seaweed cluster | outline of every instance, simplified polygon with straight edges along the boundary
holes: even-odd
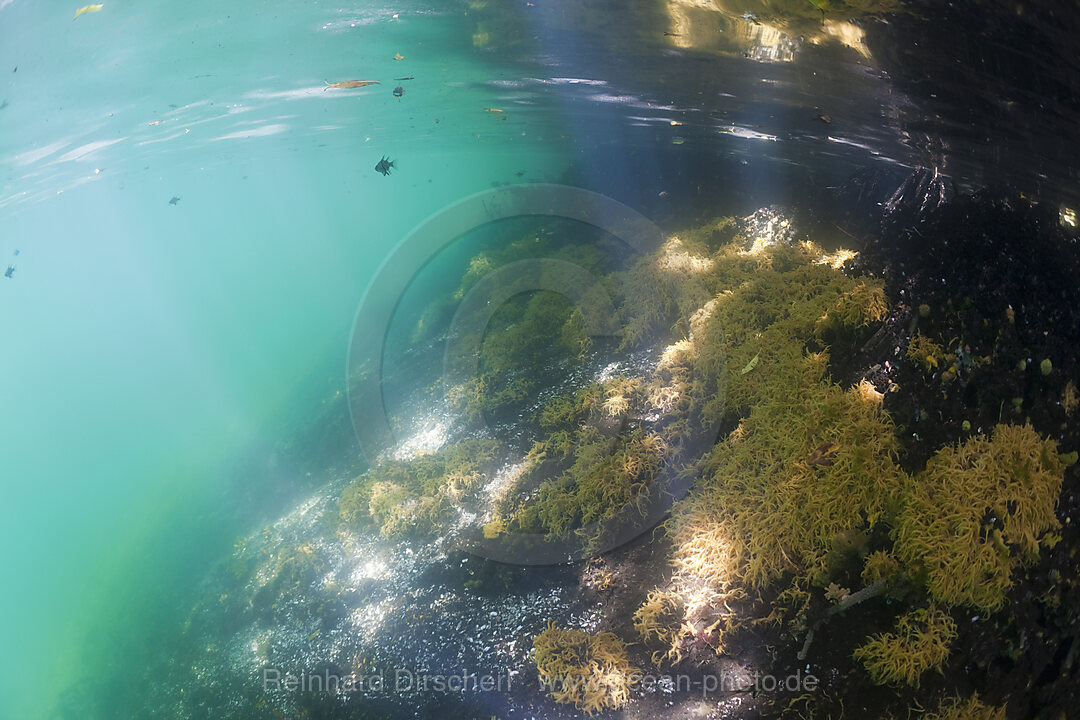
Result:
[[[735,428],[703,457],[683,470],[698,477],[693,495],[678,504],[666,526],[674,547],[675,574],[671,589],[651,595],[636,617],[641,633],[668,645],[658,656],[678,662],[694,638],[723,653],[725,637],[747,621],[728,604],[764,590],[786,576],[790,584],[766,619],[774,622],[784,616],[778,605],[786,604],[796,616],[806,611],[809,583],[827,584],[839,559],[838,546],[855,543],[884,517],[905,479],[893,463],[897,446],[891,421],[881,409],[881,394],[867,383],[844,389],[829,380],[827,345],[832,339],[855,333],[882,317],[886,309],[880,282],[867,278],[848,278],[833,265],[833,259],[811,243],[750,247],[737,242],[721,247],[713,257],[713,270],[704,277],[722,278],[724,286],[687,321],[693,331],[666,359],[676,378],[690,380],[677,389],[689,416],[717,426],[732,422]],[[666,609],[678,606],[682,615],[672,627],[658,628],[651,607],[663,596]]]
[[[924,720],[1006,720],[1006,706],[996,707],[990,706],[980,701],[977,695],[973,695],[965,701],[958,698],[951,698],[942,702],[937,711],[924,715]]]
[[[655,664],[708,661],[733,650],[736,634],[751,629],[801,643],[803,660],[818,626],[855,605],[883,594],[892,600],[892,631],[858,639],[843,652],[863,664],[872,683],[917,688],[927,670],[944,668],[958,634],[952,608],[1001,609],[1017,569],[1027,566],[1060,538],[1055,512],[1065,467],[1076,460],[1026,424],[996,423],[988,435],[973,433],[958,445],[937,446],[924,467],[901,466],[904,443],[883,398],[898,393],[888,376],[845,382],[832,374],[831,347],[860,347],[892,311],[881,279],[855,274],[848,252],[827,253],[812,243],[751,238],[735,233],[729,220],[718,220],[674,237],[627,269],[601,273],[597,262],[589,266],[616,301],[617,353],[662,347],[657,358],[546,399],[525,417],[537,436],[505,486],[487,496],[487,513],[480,521],[484,537],[512,543],[519,533],[577,540],[598,548],[611,528],[647,511],[679,482],[694,488],[675,504],[663,527],[671,547],[671,577],[633,601],[632,626]],[[463,499],[478,500],[487,477],[483,466],[507,454],[491,441],[467,441],[410,461],[384,463],[353,483],[342,495],[340,513],[346,524],[369,523],[387,536],[444,531]],[[513,369],[541,351],[533,334],[570,339],[561,347],[578,360],[595,351],[580,326],[581,311],[537,294],[523,299],[484,338],[480,377],[465,387],[464,416],[519,405],[544,375]],[[626,704],[631,666],[621,639],[610,633],[593,634],[551,626],[535,638],[534,658],[543,686],[555,699],[591,713]],[[906,358],[921,376],[962,388],[991,362],[961,341],[928,331],[907,345]],[[488,254],[474,258],[458,293],[511,256]],[[998,713],[974,701],[944,708],[941,713]],[[1063,413],[1080,406],[1074,387],[1062,385]],[[918,311],[924,320],[942,311],[936,303]]]
[[[861,388],[846,396],[823,382],[828,357],[822,350],[826,339],[870,323],[885,310],[881,284],[869,279],[850,280],[830,264],[829,256],[811,243],[751,247],[742,236],[717,244],[715,236],[730,224],[723,219],[669,240],[653,255],[642,259],[627,271],[612,273],[609,279],[618,290],[620,345],[623,349],[660,344],[667,347],[654,367],[641,375],[616,377],[548,403],[541,414],[541,425],[549,434],[532,447],[529,469],[521,476],[516,504],[502,508],[511,531],[546,532],[561,536],[599,521],[612,520],[631,507],[645,508],[664,486],[656,481],[662,469],[666,478],[696,471],[697,452],[708,449],[724,424],[760,405],[771,409],[749,423],[781,428],[800,402],[818,406],[822,415],[804,419],[808,434],[787,448],[790,427],[780,433],[791,463],[810,458],[815,449],[833,440],[841,440],[827,460],[801,464],[803,495],[825,474],[871,472],[870,459],[890,436],[887,423],[877,425],[874,395]],[[847,433],[831,426],[846,418],[845,404],[863,408]],[[703,446],[687,447],[688,439],[709,438]],[[808,390],[820,393],[820,401],[803,396]],[[590,539],[604,530],[589,527]],[[853,482],[837,491],[858,490]],[[747,444],[748,454],[760,448]]]
[[[539,264],[531,267],[518,292],[511,292],[490,317],[480,317],[489,310],[485,303],[459,318],[462,344],[479,348],[479,357],[449,357],[448,370],[452,378],[461,378],[449,391],[450,402],[470,423],[513,418],[525,412],[541,389],[556,383],[560,375],[579,366],[593,344],[579,309],[562,294],[534,288],[560,287],[559,265]],[[462,307],[461,302],[480,282],[511,263],[536,259],[554,260],[569,263],[598,278],[611,268],[611,238],[580,226],[568,229],[558,226],[525,233],[510,243],[485,247],[471,257],[457,287],[431,304],[418,323],[413,342],[446,330],[451,316]],[[509,284],[499,288],[500,293],[514,288]]]
[[[430,535],[446,529],[447,525],[457,518],[457,511],[467,499],[473,499],[487,477],[487,469],[499,455],[499,443],[490,440],[472,439],[449,445],[432,454],[419,456],[410,460],[390,460],[376,466],[355,480],[343,490],[339,505],[340,518],[345,524],[354,527],[370,524],[386,537],[403,537],[410,534]]]
[[[606,632],[591,634],[578,630],[561,628],[550,622],[546,629],[534,638],[534,660],[539,672],[541,684],[550,690],[552,696],[557,702],[571,704],[588,714],[621,707],[628,702],[631,688],[640,671],[629,663],[624,643],[614,634]]]
[[[905,504],[895,528],[895,552],[915,576],[925,576],[928,589],[934,598],[949,605],[967,605],[993,612],[1003,606],[1014,566],[1036,559],[1040,546],[1052,541],[1059,524],[1054,513],[1063,478],[1064,465],[1053,440],[1043,440],[1030,426],[998,425],[990,438],[978,434],[958,446],[942,448],[916,477],[905,497]]]
[[[923,673],[931,669],[940,670],[949,653],[951,644],[957,635],[956,624],[950,616],[934,606],[909,611],[897,619],[895,632],[877,634],[853,652],[854,659],[862,661],[874,682],[880,684],[903,684],[918,686]]]

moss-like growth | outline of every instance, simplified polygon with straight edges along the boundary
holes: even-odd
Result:
[[[900,571],[899,562],[889,553],[881,550],[870,553],[866,556],[861,576],[863,581],[868,585],[881,581],[890,582],[896,578]]]
[[[1078,395],[1076,384],[1070,379],[1066,384],[1062,392],[1061,405],[1067,416],[1072,416],[1080,405],[1080,395]]]
[[[928,589],[937,601],[953,605],[968,605],[991,611],[1003,606],[1014,567],[1037,557],[1040,536],[1059,527],[1054,511],[1063,478],[1064,465],[1059,458],[1054,440],[1043,440],[1030,426],[998,425],[990,438],[980,434],[955,447],[947,447],[938,452],[914,481],[894,532],[896,555],[918,576],[925,576]]]
[[[575,430],[581,427],[603,400],[603,390],[600,385],[594,383],[568,394],[560,395],[554,398],[543,406],[539,420],[540,427],[549,433]]]
[[[649,592],[646,601],[634,612],[633,623],[635,628],[644,640],[648,640],[652,635],[661,640],[667,640],[666,631],[663,621],[670,621],[673,617],[678,605],[677,600],[672,593],[654,590]]]
[[[654,589],[648,593],[646,600],[638,607],[633,616],[633,624],[643,641],[647,643],[651,640],[658,641],[664,648],[652,653],[652,662],[658,666],[664,659],[678,662],[681,658],[681,637],[683,628],[681,621],[679,596],[673,592]]]
[[[639,430],[613,438],[592,425],[577,431],[554,437],[533,447],[534,462],[522,479],[553,477],[540,484],[538,497],[524,505],[515,515],[518,527],[529,532],[545,532],[557,537],[565,537],[576,528],[611,519],[632,504],[645,502],[649,496],[651,482],[657,475],[669,447],[659,435]]]
[[[495,312],[483,338],[475,338],[480,349],[478,374],[460,385],[450,389],[449,397],[452,405],[469,418],[479,420],[486,416],[499,416],[520,408],[542,385],[546,377],[559,363],[571,365],[579,363],[590,346],[591,341],[580,314],[564,296],[550,292],[537,292],[512,298]],[[471,362],[474,358],[456,358],[462,362]],[[537,366],[537,358],[543,358],[543,366]]]
[[[484,468],[496,458],[499,447],[496,442],[488,440],[469,440],[444,448],[436,453],[404,461],[393,460],[374,467],[343,490],[339,506],[340,518],[348,525],[356,527],[371,522],[385,536],[400,537],[413,533],[424,535],[440,531],[453,514],[453,510],[478,490],[485,479]]]
[[[327,569],[328,563],[322,552],[314,545],[309,543],[282,546],[255,576],[255,588],[252,598],[252,604],[256,609],[263,610],[273,608],[282,595],[311,584]]]
[[[997,707],[986,705],[979,700],[977,695],[973,695],[966,701],[956,698],[951,698],[942,702],[937,711],[924,715],[923,720],[1006,720],[1006,706]]]
[[[853,657],[863,663],[875,683],[885,684],[918,686],[923,673],[931,669],[939,670],[949,654],[950,645],[956,636],[956,623],[945,613],[935,606],[906,613],[898,619],[895,632],[878,634],[854,651]]]
[[[310,582],[327,568],[325,560],[316,548],[310,542],[294,546],[287,547],[278,554],[275,563],[273,584],[280,588],[295,587]]]
[[[821,262],[822,252],[808,243],[793,247],[779,246],[757,256],[760,266],[749,272],[739,266],[741,259],[717,258],[718,266],[732,265],[721,274],[730,282],[698,321],[695,346],[688,355],[697,385],[691,389],[694,409],[698,407],[708,421],[715,421],[731,410],[742,411],[762,404],[788,398],[823,379],[828,357],[821,353],[807,355],[810,348],[819,348],[839,333],[850,332],[881,318],[885,308],[881,281],[855,280]],[[722,375],[719,383],[708,380]]]
[[[719,592],[738,582],[760,589],[789,571],[823,583],[828,574],[828,559],[838,537],[849,536],[880,521],[904,481],[893,460],[897,445],[891,422],[874,399],[867,399],[858,388],[847,391],[818,381],[787,398],[755,407],[738,428],[712,451],[705,462],[699,491],[681,504],[668,526],[676,546],[675,563],[684,571],[709,582]],[[823,445],[835,446],[829,459],[813,463]]]
[[[534,638],[533,658],[539,672],[540,683],[557,702],[570,704],[590,715],[601,711],[620,708],[628,702],[631,686],[641,671],[629,664],[624,643],[614,634],[605,632],[593,635],[580,630],[563,629],[550,622],[546,629]]]
[[[540,276],[521,284],[521,291],[507,299],[490,317],[477,318],[474,330],[483,336],[460,338],[480,348],[478,373],[473,373],[475,357],[451,358],[451,370],[469,379],[450,389],[449,396],[452,404],[468,418],[478,422],[485,417],[507,417],[522,410],[542,387],[552,384],[566,368],[578,365],[592,344],[580,310],[559,292],[533,291],[536,287],[560,287],[560,279],[546,274],[559,272],[558,266],[541,266]],[[500,236],[520,230],[521,235],[510,243],[481,249],[470,259],[457,289],[447,296],[435,299],[429,309],[433,317],[450,318],[452,310],[483,278],[512,262],[538,258],[564,261],[595,275],[602,286],[617,242],[593,228],[575,225],[573,233],[540,229],[519,223],[508,223]],[[432,325],[426,332],[435,332],[440,327]],[[487,314],[487,305],[476,311]]]
[[[916,364],[929,374],[939,369],[945,361],[946,355],[945,351],[940,345],[921,333],[916,333],[909,343],[906,354],[907,358]]]

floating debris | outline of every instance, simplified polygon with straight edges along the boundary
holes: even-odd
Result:
[[[359,88],[380,83],[379,81],[363,80],[355,80],[332,83],[324,80],[327,86],[342,89],[350,89]]]
[[[498,114],[502,114],[504,111],[500,109],[496,108],[492,108],[488,107],[489,108],[484,108],[484,111],[489,113]]]
[[[92,4],[81,7],[77,10],[73,19],[74,20],[84,14],[90,13],[94,13],[99,11],[103,9],[103,4]]]
[[[744,375],[754,369],[758,363],[759,359],[759,354],[756,354],[744,367],[740,372],[741,375]]]
[[[393,57],[394,60],[397,61],[403,60],[404,58],[400,53],[396,53]]]

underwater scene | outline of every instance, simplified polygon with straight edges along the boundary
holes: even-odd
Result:
[[[570,720],[583,717],[760,720],[1069,720],[1080,712],[1080,5],[1040,0],[447,0],[65,4],[0,0],[0,719]]]

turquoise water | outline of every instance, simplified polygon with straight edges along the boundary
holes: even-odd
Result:
[[[242,463],[256,448],[271,447],[339,388],[350,326],[360,295],[382,257],[413,226],[449,202],[498,182],[557,177],[567,162],[550,136],[541,106],[498,114],[483,111],[506,103],[490,82],[498,73],[471,41],[475,28],[463,7],[409,2],[394,4],[191,3],[168,5],[106,2],[102,10],[71,20],[77,6],[4,0],[0,8],[0,147],[0,257],[16,271],[0,283],[2,503],[3,582],[0,717],[43,718],[67,685],[153,653],[154,638],[205,571],[245,531],[226,490],[240,483],[258,497],[260,478]],[[382,83],[356,90],[326,89],[325,83],[364,79]],[[384,178],[373,167],[384,154],[397,161],[394,173]],[[400,100],[392,95],[395,77],[411,77]]]
[[[877,207],[917,165],[944,169],[961,188],[1000,180],[1053,204],[1076,199],[1070,148],[1075,123],[1009,114],[1029,107],[1024,66],[1012,72],[1022,103],[989,81],[965,95],[970,79],[952,72],[992,66],[974,34],[954,58],[955,19],[933,54],[921,34],[935,25],[913,16],[875,20],[819,15],[819,4],[733,0],[705,5],[680,0],[311,2],[147,3],[113,0],[72,20],[80,5],[0,0],[0,271],[0,389],[0,718],[258,716],[258,670],[271,660],[314,671],[328,663],[393,662],[487,662],[532,675],[527,646],[549,618],[570,618],[582,598],[576,578],[559,567],[534,574],[461,560],[436,544],[389,543],[374,535],[326,536],[344,487],[366,463],[348,420],[345,379],[354,317],[366,288],[394,247],[425,220],[479,191],[544,182],[582,187],[618,199],[669,232],[702,226],[725,214],[780,231],[773,203],[794,209],[822,246],[847,244],[860,214],[829,206],[835,196]],[[437,256],[404,296],[387,341],[388,354],[405,358],[386,393],[393,429],[417,458],[452,438],[454,417],[436,398],[451,297],[470,259],[534,233],[531,219],[488,226]],[[281,557],[300,567],[306,551],[321,558],[319,585],[280,592]],[[589,234],[572,223],[541,222],[536,237],[570,254]],[[575,388],[609,369],[600,352],[559,382]],[[396,717],[435,712],[432,698],[417,695],[389,708]],[[350,615],[341,619],[318,603],[348,587]],[[771,4],[785,22],[787,36],[752,15]],[[275,708],[300,708],[295,697],[278,695]],[[387,177],[374,168],[384,156],[396,163]],[[361,89],[329,86],[352,81],[379,81]],[[969,112],[986,126],[969,133]],[[520,432],[513,417],[496,431]],[[1010,7],[999,20],[1012,31]]]

